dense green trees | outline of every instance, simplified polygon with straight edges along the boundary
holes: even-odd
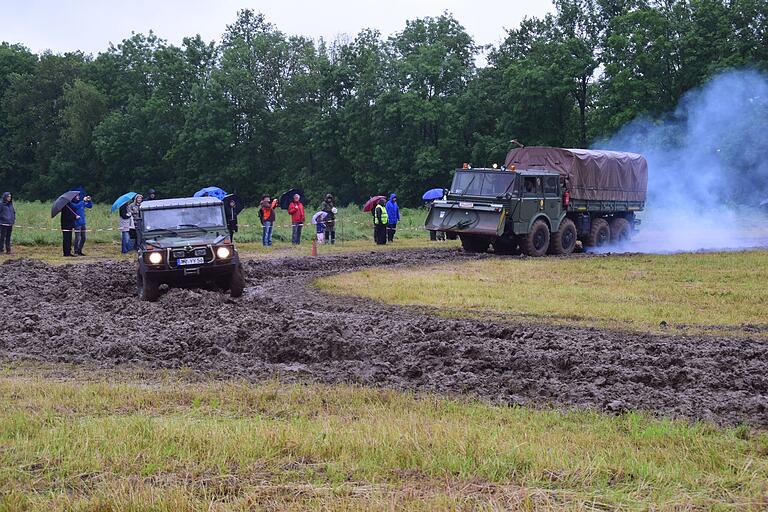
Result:
[[[405,204],[417,203],[422,190],[447,184],[452,169],[467,160],[483,166],[502,159],[513,137],[528,145],[587,146],[641,114],[657,116],[672,109],[684,93],[729,67],[768,67],[768,8],[763,0],[555,0],[556,12],[542,19],[526,19],[497,47],[480,49],[460,23],[449,14],[409,21],[402,31],[386,39],[373,29],[330,43],[284,34],[261,14],[241,10],[216,45],[191,36],[175,47],[153,34],[136,34],[93,58],[79,53],[34,55],[20,45],[0,44],[0,187],[27,198],[47,199],[70,187],[83,186],[104,202],[126,191],[156,187],[165,195],[189,194],[201,186],[214,184],[238,192],[250,201],[292,186],[303,186],[315,202],[328,190],[347,202],[359,202],[373,194],[397,191]],[[488,65],[478,69],[475,63],[484,50]]]

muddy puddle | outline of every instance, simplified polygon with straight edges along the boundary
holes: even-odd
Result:
[[[28,360],[75,363],[99,367],[138,366],[157,369],[186,367],[216,376],[257,380],[276,376],[286,381],[345,382],[451,394],[468,394],[504,403],[564,407],[587,407],[614,412],[641,409],[668,416],[710,420],[723,424],[747,423],[768,428],[768,339],[756,336],[730,337],[625,333],[592,329],[439,318],[422,309],[387,306],[364,299],[331,297],[312,288],[311,281],[324,275],[363,268],[420,265],[460,258],[470,259],[488,256],[467,256],[456,250],[415,250],[245,262],[249,285],[243,298],[235,300],[216,291],[195,289],[169,291],[156,303],[141,303],[134,298],[134,265],[116,262],[53,267],[36,261],[10,261],[0,266],[0,360]]]

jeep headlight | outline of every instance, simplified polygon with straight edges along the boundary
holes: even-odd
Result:
[[[149,254],[148,259],[151,264],[157,265],[161,263],[162,263],[163,259],[162,253],[158,252],[153,252]]]
[[[223,246],[217,248],[216,253],[217,257],[221,259],[225,259],[230,257],[232,253],[231,249],[227,247]]]

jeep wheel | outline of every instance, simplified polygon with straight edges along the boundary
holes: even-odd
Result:
[[[550,245],[550,233],[549,228],[544,220],[540,219],[535,221],[529,233],[521,237],[520,244],[521,252],[529,256],[538,257],[545,255]]]
[[[460,235],[462,247],[466,252],[471,253],[482,253],[486,252],[490,244],[490,242],[487,238],[470,235]]]
[[[606,220],[602,218],[597,218],[592,220],[591,229],[584,241],[584,245],[591,247],[601,247],[607,245],[611,239],[611,230]]]
[[[559,231],[552,233],[549,250],[550,254],[557,255],[567,255],[572,253],[575,249],[577,237],[577,231],[575,225],[572,220],[566,218],[561,222]]]
[[[160,294],[159,287],[159,283],[158,283],[152,279],[145,276],[139,271],[137,274],[137,295],[140,300],[145,301],[153,302],[158,299]]]
[[[243,293],[245,286],[245,281],[243,273],[242,267],[239,263],[233,272],[229,282],[230,297],[241,297]]]
[[[614,218],[610,223],[611,239],[612,243],[621,243],[629,241],[631,237],[631,230],[629,222],[626,219],[618,217],[620,218]]]

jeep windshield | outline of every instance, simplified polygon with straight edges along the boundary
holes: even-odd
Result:
[[[507,171],[500,171],[476,172],[460,170],[455,173],[450,193],[453,195],[487,197],[500,198],[507,194],[513,194],[517,188],[516,186],[515,173]]]
[[[192,230],[204,233],[209,230],[219,228],[224,229],[225,225],[222,208],[217,205],[211,206],[189,207],[170,209],[151,209],[143,212],[143,232],[168,232],[172,234],[182,230]]]

